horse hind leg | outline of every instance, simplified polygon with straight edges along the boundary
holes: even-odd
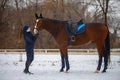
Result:
[[[99,73],[100,69],[101,69],[102,61],[102,56],[99,56],[98,64],[97,69],[95,72],[95,73]]]
[[[102,72],[102,73],[106,72],[106,71],[108,64],[108,55],[107,57],[105,46],[103,50],[104,63],[104,68]]]
[[[103,51],[104,61],[104,68],[102,72],[104,73],[104,71],[105,73],[108,66],[108,60],[110,60],[110,41],[109,32],[108,34],[105,41],[104,52]]]
[[[104,59],[104,68],[102,72],[102,73],[106,72],[106,71],[108,67],[108,61],[110,58],[111,57],[107,54],[109,53],[107,49],[105,48],[103,53]]]
[[[103,51],[104,47],[103,48],[104,45],[100,42],[98,43],[97,41],[96,45],[99,56],[98,65],[96,70],[95,73],[99,73],[99,72],[101,68],[103,55]]]
[[[106,72],[108,64],[108,56],[104,56],[104,68],[102,72],[102,73]]]
[[[96,72],[97,73],[100,71],[102,63],[102,59],[104,58],[104,68],[102,72],[102,73],[106,72],[106,71],[108,64],[108,51],[105,46],[104,44],[102,48],[102,44],[101,47],[99,47],[101,46],[97,47],[99,55],[99,56],[98,64]]]
[[[102,73],[106,72],[107,66],[108,65],[107,62],[108,62],[107,59],[105,47],[103,47],[102,53],[103,54],[99,56],[99,58],[97,70],[100,70],[101,68],[102,62],[102,58],[104,58],[104,68],[102,72]]]

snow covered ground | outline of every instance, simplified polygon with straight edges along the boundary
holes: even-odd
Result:
[[[25,54],[24,56],[23,54],[23,61],[21,62],[19,61],[20,57],[20,55],[18,54],[0,54],[0,80],[120,80],[120,55],[111,55],[111,59],[112,63],[108,70],[107,69],[107,73],[94,73],[95,69],[96,71],[98,56],[96,55],[69,55],[69,59],[71,68],[69,72],[70,73],[60,73],[59,70],[61,66],[61,62],[60,55],[40,55],[36,54],[33,62],[31,66],[30,67],[30,71],[34,73],[34,75],[32,75],[24,74],[23,71],[26,58]]]

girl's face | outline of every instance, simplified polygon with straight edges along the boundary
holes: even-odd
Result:
[[[27,32],[28,32],[32,31],[30,29],[30,26],[27,30]]]

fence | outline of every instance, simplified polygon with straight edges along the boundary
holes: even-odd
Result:
[[[94,55],[98,54],[96,49],[68,49],[68,53],[74,55]],[[23,61],[23,57],[22,59],[23,55],[24,53],[25,55],[25,50],[23,49],[0,49],[0,54],[19,54],[20,56],[19,60],[20,62]],[[60,54],[60,53],[59,49],[34,49],[36,55],[37,54],[42,54],[47,55],[50,54],[48,55],[53,54]],[[120,49],[111,49],[111,54],[114,55],[120,55]]]
[[[68,49],[69,54],[97,54],[97,49]],[[59,54],[60,53],[59,49],[34,49],[36,55],[37,54]],[[23,54],[25,51],[25,49],[0,49],[0,53],[4,53],[2,54],[6,53],[5,54],[9,53],[13,53],[18,54],[18,53]],[[120,54],[120,49],[111,49],[111,54]]]

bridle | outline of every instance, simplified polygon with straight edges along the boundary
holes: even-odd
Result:
[[[34,29],[34,33],[37,32],[39,32],[38,28],[35,24]],[[36,21],[37,23],[39,19],[37,19]]]

